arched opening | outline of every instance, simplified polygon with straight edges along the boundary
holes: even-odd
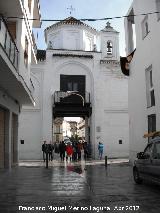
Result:
[[[112,55],[113,53],[113,45],[111,41],[107,41],[107,55]]]

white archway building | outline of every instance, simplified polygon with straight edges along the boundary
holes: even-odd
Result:
[[[69,116],[84,116],[86,123],[86,140],[91,143],[92,149],[92,156],[97,159],[98,155],[97,145],[100,141],[104,143],[104,156],[113,157],[125,157],[129,155],[128,128],[128,79],[121,74],[119,60],[119,33],[112,28],[108,22],[106,27],[100,32],[72,17],[65,19],[65,20],[52,25],[45,30],[45,38],[47,46],[47,50],[38,51],[37,58],[39,61],[38,65],[33,65],[32,70],[33,76],[32,80],[35,86],[36,108],[23,107],[20,119],[20,131],[19,140],[24,140],[24,144],[19,144],[19,155],[20,159],[41,159],[41,145],[43,140],[51,141],[53,139],[54,119],[57,117],[64,117],[65,113],[69,112]],[[76,90],[84,97],[85,103],[83,108],[80,98],[76,100],[77,105],[69,105],[61,106],[62,98],[55,96],[55,91],[59,96],[61,91],[67,91],[69,90]],[[68,98],[65,104],[70,103]],[[77,106],[81,108],[76,108]]]

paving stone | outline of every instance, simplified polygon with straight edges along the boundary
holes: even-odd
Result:
[[[137,185],[133,182],[132,171],[132,167],[127,164],[109,164],[106,170],[104,165],[94,163],[90,163],[90,165],[80,167],[80,163],[74,165],[73,163],[62,166],[53,166],[48,169],[41,166],[37,167],[33,166],[27,167],[19,167],[15,168],[10,171],[0,170],[0,213],[41,212],[55,212],[55,210],[50,211],[49,207],[66,207],[66,211],[56,211],[60,213],[94,213],[98,212],[103,213],[103,212],[116,213],[121,212],[158,213],[160,208],[160,187],[152,184],[146,183],[142,185]],[[45,207],[45,211],[40,210],[30,211],[20,211],[19,206],[36,208]],[[139,206],[139,210],[134,210],[135,206]],[[110,208],[110,211],[106,208]]]

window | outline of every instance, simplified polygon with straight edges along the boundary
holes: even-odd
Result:
[[[151,158],[150,157],[152,154],[152,144],[150,144],[145,148],[144,153],[145,159]]]
[[[136,47],[136,37],[135,22],[135,16],[133,8],[131,8],[127,18],[125,20],[125,25],[127,38],[126,42],[127,46],[126,53],[127,51],[127,55],[128,55],[133,52]]]
[[[156,0],[156,11],[159,12],[160,12],[160,0]],[[159,22],[160,18],[160,13],[157,13],[157,19]]]
[[[119,144],[122,144],[122,140],[119,140]]]
[[[101,127],[99,126],[96,127],[96,132],[101,132]]]
[[[153,151],[153,158],[156,159],[160,159],[160,142],[156,143],[155,143]]]
[[[156,115],[154,114],[150,114],[152,115],[148,115],[148,133],[156,131]],[[150,141],[150,138],[149,139]]]
[[[112,55],[113,46],[111,41],[107,41],[107,55]]]
[[[67,89],[68,87],[67,91],[78,91],[78,83],[76,82],[68,82],[67,85]]]
[[[28,65],[28,40],[26,36],[25,39],[25,44],[24,57],[24,63],[27,69]]]
[[[143,20],[141,26],[142,24],[142,39],[143,39],[147,36],[149,32],[148,20],[148,16],[147,14]]]
[[[150,67],[146,69],[146,93],[147,103],[147,107],[150,107],[155,106],[155,101],[154,88],[152,74],[152,66],[150,66]]]

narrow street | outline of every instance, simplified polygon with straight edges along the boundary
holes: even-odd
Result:
[[[48,169],[45,168],[45,164],[43,163],[44,166],[29,164],[22,163],[20,167],[15,168],[10,171],[4,170],[0,170],[0,212],[5,213],[32,212],[64,212],[68,213],[75,212],[136,212],[147,213],[145,212],[155,213],[159,212],[160,204],[160,187],[146,183],[142,185],[137,185],[133,182],[132,173],[132,167],[127,163],[111,163],[106,169],[103,162],[101,165],[100,162],[91,162],[86,165],[78,163],[69,163],[64,164],[62,163],[52,166],[50,165]]]

